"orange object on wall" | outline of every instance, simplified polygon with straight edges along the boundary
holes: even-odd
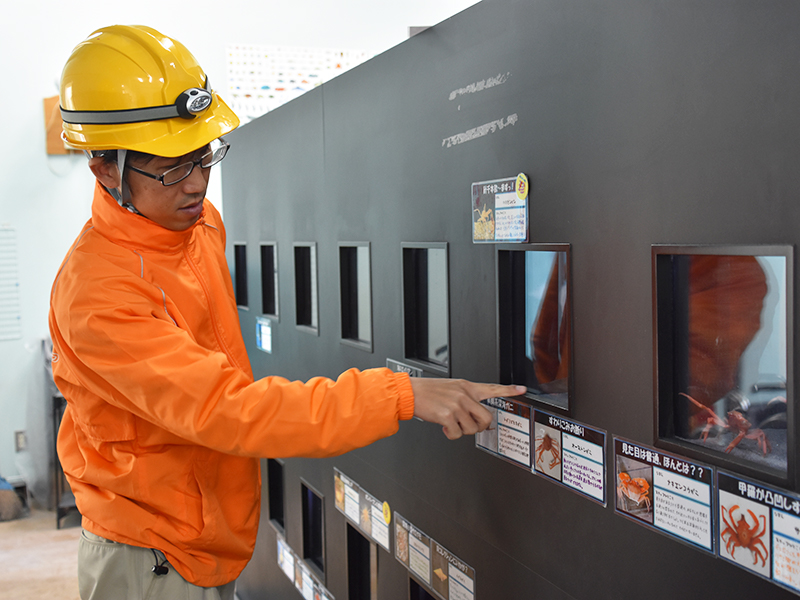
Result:
[[[43,99],[46,137],[46,153],[49,155],[64,155],[76,152],[75,150],[70,150],[64,143],[61,137],[62,129],[62,122],[59,107],[59,95]]]

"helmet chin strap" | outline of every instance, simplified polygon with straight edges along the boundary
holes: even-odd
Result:
[[[117,149],[117,165],[120,177],[120,183],[119,187],[110,189],[105,186],[103,186],[117,202],[122,207],[135,214],[144,216],[130,201],[131,196],[129,187],[124,174],[124,170],[127,153],[127,149]]]

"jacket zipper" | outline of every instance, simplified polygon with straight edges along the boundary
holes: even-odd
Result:
[[[205,295],[209,309],[213,330],[218,343],[234,366],[243,371],[243,369],[233,355],[225,341],[219,329],[214,307],[206,283],[201,275],[197,266],[189,254],[188,248],[184,248],[183,254],[200,284]]]

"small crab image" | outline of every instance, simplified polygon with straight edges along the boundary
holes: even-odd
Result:
[[[493,211],[484,204],[482,211],[476,207],[473,212],[478,213],[479,217],[474,223],[474,231],[475,239],[485,239],[489,240],[494,238],[494,222]]]
[[[633,478],[627,473],[621,471],[618,475],[619,483],[617,487],[617,493],[620,504],[624,497],[638,506],[644,504],[648,512],[651,510],[651,501],[649,497],[650,489],[649,483],[643,478]]]
[[[737,504],[729,507],[722,505],[721,508],[724,527],[720,536],[722,540],[726,542],[726,550],[733,559],[736,547],[748,548],[754,558],[753,565],[757,564],[760,557],[763,566],[765,566],[769,552],[762,539],[767,530],[766,515],[756,516],[751,509],[746,510],[753,522],[751,527],[743,509],[737,521],[735,513],[741,509]]]
[[[535,438],[535,448],[537,455],[536,462],[537,466],[541,466],[544,453],[549,451],[551,455],[551,460],[549,464],[549,468],[552,469],[561,462],[560,451],[560,443],[542,430],[540,430],[540,436]]]

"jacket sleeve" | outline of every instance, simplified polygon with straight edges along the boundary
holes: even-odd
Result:
[[[253,382],[247,373],[231,365],[225,353],[210,351],[194,342],[190,333],[178,327],[157,309],[161,300],[146,283],[122,271],[116,275],[80,282],[74,277],[60,283],[62,298],[51,307],[51,330],[57,359],[53,366],[57,384],[74,409],[73,417],[90,433],[102,440],[126,427],[136,428],[136,422],[126,423],[130,414],[163,430],[165,443],[189,442],[231,454],[262,457],[333,456],[366,445],[397,432],[399,420],[413,417],[414,401],[408,376],[385,369],[348,370],[335,381],[320,377],[305,382],[289,381],[280,377],[267,377]]]

